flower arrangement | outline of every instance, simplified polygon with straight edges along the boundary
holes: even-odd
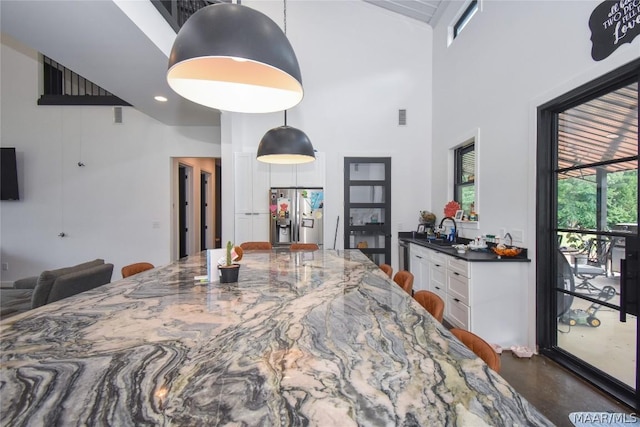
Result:
[[[457,211],[461,209],[461,207],[459,203],[453,200],[447,203],[444,208],[444,215],[447,217],[454,217]]]

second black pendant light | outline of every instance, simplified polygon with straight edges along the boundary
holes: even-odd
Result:
[[[315,160],[315,155],[313,147],[309,138],[304,132],[296,128],[287,125],[287,112],[285,109],[284,114],[284,126],[277,127],[270,130],[264,135],[259,144],[257,152],[257,160],[267,163],[278,164],[299,164],[311,162]],[[286,36],[286,0],[283,0],[284,4],[284,33]]]

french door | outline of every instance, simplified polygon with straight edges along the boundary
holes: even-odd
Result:
[[[344,215],[345,219],[344,232],[344,249],[358,248],[374,262],[378,265],[391,263],[391,158],[361,157],[349,157],[344,159]]]
[[[638,99],[640,75],[640,60],[628,65],[540,107],[538,111],[538,166],[537,213],[538,341],[541,352],[633,407],[640,410],[638,387],[639,356],[638,302],[639,276],[638,192]]]

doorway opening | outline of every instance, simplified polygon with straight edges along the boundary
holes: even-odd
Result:
[[[176,259],[197,253],[203,250],[220,247],[222,225],[221,224],[221,187],[220,183],[221,175],[221,163],[219,158],[173,158],[172,163],[172,180],[173,184],[172,199],[172,259]]]
[[[639,279],[638,183],[638,106],[640,74],[640,60],[629,64],[554,100],[538,108],[537,205],[537,321],[538,341],[541,352],[620,400],[640,410],[640,396],[638,392],[639,350],[640,333],[637,320]]]
[[[178,201],[179,223],[178,229],[179,231],[179,259],[188,256],[189,238],[189,230],[191,214],[190,210],[192,190],[191,184],[193,180],[192,175],[193,171],[192,168],[186,165],[180,164],[179,167],[179,182]]]

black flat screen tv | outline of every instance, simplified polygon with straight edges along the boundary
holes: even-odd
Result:
[[[15,148],[1,147],[0,152],[0,200],[19,200],[16,154]]]

